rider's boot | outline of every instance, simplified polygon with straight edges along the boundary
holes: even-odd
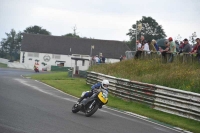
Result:
[[[81,104],[80,103],[84,98],[84,96],[80,98],[79,99],[77,102],[77,104]]]

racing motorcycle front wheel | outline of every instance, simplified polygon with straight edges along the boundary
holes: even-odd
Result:
[[[79,112],[80,108],[79,110],[78,104],[74,104],[74,106],[72,108],[72,112],[75,113]]]
[[[98,110],[99,106],[98,104],[94,104],[93,106],[92,104],[92,107],[86,109],[85,115],[86,117],[90,117],[92,115]]]

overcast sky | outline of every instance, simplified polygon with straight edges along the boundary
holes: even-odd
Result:
[[[13,29],[17,32],[25,30],[27,27],[37,25],[49,31],[54,35],[59,36],[69,33],[73,33],[73,28],[76,24],[78,35],[82,37],[91,37],[96,39],[113,40],[117,40],[121,41],[125,40],[129,40],[129,38],[126,34],[133,24],[144,16],[149,16],[153,18],[161,25],[162,25],[167,37],[177,37],[179,33],[183,39],[188,38],[192,35],[193,32],[196,32],[198,37],[200,37],[200,0],[0,0],[0,39],[4,38],[6,37],[5,32],[9,33]]]

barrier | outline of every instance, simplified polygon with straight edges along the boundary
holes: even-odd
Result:
[[[67,73],[68,69],[70,69],[70,67],[56,66],[51,66],[51,71],[66,71]]]
[[[168,53],[162,54],[162,53],[158,51],[154,52],[156,51],[141,51],[140,55],[139,53],[137,58],[137,56],[135,56],[136,52],[137,51],[126,51],[126,58],[128,59],[135,58],[144,59],[142,60],[148,59],[146,60],[151,59],[158,59],[161,61],[159,62],[166,63],[172,62],[179,63],[191,63],[189,64],[194,63],[200,61],[199,57],[197,57],[197,54],[182,53],[178,53],[178,52],[173,53],[173,59],[171,61],[171,55],[172,53]]]
[[[8,61],[10,60],[6,59],[0,58],[0,63],[7,64],[8,64]]]
[[[9,62],[7,63],[8,67],[12,68],[16,68],[27,69],[32,69],[33,71],[33,66],[28,64],[19,63],[15,62]]]
[[[112,94],[125,100],[138,101],[147,104],[153,108],[161,111],[173,114],[192,119],[199,121],[200,121],[200,94],[184,91],[172,88],[156,85],[139,82],[135,81],[131,81],[127,79],[118,78],[111,76],[105,75],[100,73],[92,72],[87,72],[87,76],[86,80],[87,84],[93,85],[94,84],[103,80],[104,79],[106,79],[110,81],[109,89],[111,94]]]

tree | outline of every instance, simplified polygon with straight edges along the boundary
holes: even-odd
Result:
[[[196,38],[197,36],[195,31],[194,33],[191,33],[193,34],[189,37],[189,41],[192,45],[193,46],[194,46],[196,42]]]
[[[72,37],[76,38],[80,38],[80,36],[78,34],[77,36],[76,29],[77,31],[76,24],[73,28],[73,33],[69,33],[62,36]]]
[[[11,29],[10,33],[5,33],[7,36],[7,38],[3,38],[1,42],[1,55],[2,57],[6,57],[10,59],[10,60],[15,60],[19,59],[19,53],[21,46],[21,42],[22,38],[21,36],[21,32],[17,33],[16,32],[14,29]],[[14,59],[13,58],[14,56]]]
[[[45,29],[42,29],[42,27],[35,25],[36,26],[31,26],[26,28],[24,31],[24,33],[38,34],[51,35],[51,33]]]
[[[156,20],[150,17],[147,17],[143,16],[141,20],[137,21],[136,20],[137,25],[140,24],[142,24],[142,28],[140,31],[137,27],[137,39],[139,39],[142,34],[148,42],[149,39],[150,40],[155,39],[155,40],[163,38],[167,37],[166,36],[166,35],[163,28],[162,27],[162,26],[157,23]],[[129,29],[129,32],[125,35],[129,35],[130,36],[131,46],[130,48],[133,49],[133,47],[136,41],[136,28],[136,24],[133,24],[131,29]]]
[[[72,33],[69,33],[62,36],[72,37],[79,38],[80,38],[80,36]]]

